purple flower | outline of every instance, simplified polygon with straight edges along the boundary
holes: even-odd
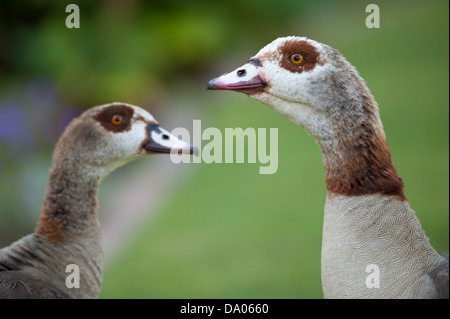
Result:
[[[21,108],[11,103],[5,102],[0,105],[0,140],[9,143],[9,144],[16,143],[22,144],[31,142],[31,135],[27,123],[27,118],[25,112]]]
[[[44,75],[41,75],[34,78],[26,85],[25,89],[28,105],[33,106],[33,109],[40,109],[43,111],[47,111],[56,105],[58,101],[53,82],[50,78]]]
[[[63,133],[68,124],[75,118],[79,116],[83,111],[82,109],[75,107],[68,107],[60,114],[59,118],[58,129],[59,131],[57,132],[59,135]]]

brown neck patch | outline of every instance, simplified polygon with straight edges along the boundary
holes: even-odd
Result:
[[[95,116],[95,120],[96,120],[107,130],[113,132],[120,132],[129,131],[131,128],[131,120],[134,112],[133,108],[126,105],[120,104],[113,104],[102,109],[100,113]],[[124,121],[120,124],[113,124],[113,118],[115,115],[119,115],[123,117]]]
[[[55,219],[46,214],[42,214],[35,230],[35,234],[40,237],[44,237],[48,241],[54,243],[64,243],[64,231],[61,226],[59,222]]]
[[[322,147],[322,153],[325,170],[325,177],[327,189],[330,193],[351,196],[366,195],[378,193],[397,196],[402,201],[406,200],[403,190],[403,181],[399,178],[391,160],[391,155],[382,131],[377,134],[374,128],[365,127],[358,135],[351,139],[343,138],[336,141],[330,146],[326,146]]]

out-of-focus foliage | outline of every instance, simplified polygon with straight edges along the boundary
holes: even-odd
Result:
[[[187,76],[192,77],[192,73],[201,70],[223,58],[232,47],[250,46],[259,42],[271,39],[287,20],[308,3],[307,1],[278,1],[275,7],[272,2],[250,1],[142,1],[85,1],[77,1],[81,14],[80,28],[68,30],[65,26],[65,8],[69,1],[31,1],[26,5],[17,1],[3,1],[0,5],[0,24],[2,49],[0,67],[2,71],[1,85],[16,83],[37,73],[44,73],[52,77],[63,99],[85,106],[103,102],[112,96],[117,96],[129,101],[142,102],[154,95],[160,95],[168,81]]]
[[[33,173],[48,167],[50,160],[49,153],[68,121],[86,108],[114,101],[125,101],[136,105],[151,106],[153,112],[166,101],[169,87],[197,79],[207,70],[220,63],[233,48],[256,47],[273,37],[282,25],[302,7],[308,7],[307,1],[278,1],[277,10],[271,2],[241,1],[214,2],[202,0],[186,1],[89,1],[24,1],[2,0],[0,4],[0,182],[1,190],[0,199],[2,203],[0,221],[4,219],[9,223],[0,223],[0,243],[14,238],[15,231],[24,232],[31,230],[36,216],[26,213],[37,214],[43,191],[41,186],[46,173]],[[64,12],[69,3],[76,3],[80,10],[80,29],[68,29],[65,24],[69,12]],[[25,190],[28,195],[14,196]],[[21,216],[15,212],[25,212],[25,217]]]

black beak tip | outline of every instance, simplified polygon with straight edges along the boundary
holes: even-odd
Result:
[[[200,155],[199,154],[199,151],[197,147],[193,145],[190,145],[190,154],[192,154],[196,156]]]
[[[213,79],[209,81],[206,86],[206,90],[212,90],[216,89],[216,87],[214,83],[216,79]]]

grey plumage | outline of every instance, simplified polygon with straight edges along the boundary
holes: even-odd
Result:
[[[0,299],[33,299],[37,298],[46,299],[69,299],[71,297],[57,288],[52,286],[50,283],[42,281],[21,270],[17,270],[13,271],[0,271]]]

